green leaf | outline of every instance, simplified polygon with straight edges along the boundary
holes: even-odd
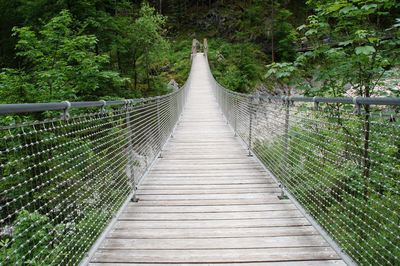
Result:
[[[345,14],[347,14],[352,11],[357,10],[357,8],[355,6],[351,5],[352,6],[347,6],[341,9],[340,12],[340,13]]]
[[[400,28],[400,18],[396,18],[396,22],[393,26],[396,28]]]
[[[346,40],[348,41],[340,42],[339,41],[339,46],[347,46],[353,43],[353,40]]]
[[[368,37],[368,41],[371,43],[378,43],[380,39],[375,37]]]
[[[378,7],[377,4],[366,4],[368,5],[364,5],[360,8],[364,10],[376,9]]]
[[[358,55],[362,54],[363,55],[370,55],[376,52],[375,48],[372,46],[360,46],[355,49],[356,54]]]
[[[315,29],[312,29],[308,30],[306,33],[305,31],[305,36],[309,36],[315,34],[317,34],[319,32]]]
[[[296,29],[299,31],[303,31],[302,30],[307,28],[308,27],[304,24],[300,26]]]

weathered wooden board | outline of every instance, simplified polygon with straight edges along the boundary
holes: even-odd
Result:
[[[251,177],[255,177],[260,179],[265,180],[270,183],[275,183],[272,179],[267,177],[264,173],[258,172],[249,173],[249,172],[244,173],[240,173],[227,171],[228,172],[220,172],[198,173],[161,173],[151,172],[151,174],[147,176],[146,175],[146,180],[149,179],[160,177],[165,178],[169,177],[178,178],[182,177],[191,178],[202,178],[207,177],[214,178],[220,178],[224,177],[229,178],[241,177],[242,178]]]
[[[171,238],[175,239],[184,238],[224,238],[233,237],[237,238],[250,237],[259,237],[263,238],[267,237],[286,236],[295,236],[316,235],[320,234],[311,226],[295,226],[283,227],[275,226],[277,227],[233,228],[166,228],[153,228],[149,229],[143,228],[139,230],[133,230],[129,228],[114,228],[107,237],[112,238],[127,239],[131,238],[138,239],[155,239],[153,238],[162,239],[167,239]]]
[[[230,200],[222,199],[216,199],[218,200],[213,199],[191,200],[167,200],[169,201],[161,200],[144,200],[142,199],[139,203],[140,206],[204,206],[227,205],[250,205],[248,204],[255,205],[276,204],[285,203],[289,203],[289,200],[280,200],[277,198],[272,198],[268,199],[228,199]]]
[[[144,195],[179,195],[202,194],[231,194],[236,193],[234,194],[245,193],[279,193],[281,189],[274,187],[276,188],[266,188],[260,187],[262,188],[247,188],[225,189],[214,189],[210,190],[200,189],[187,189],[183,188],[175,189],[142,189],[138,192],[137,196]]]
[[[139,199],[146,200],[186,200],[207,199],[205,200],[214,199],[257,199],[255,198],[264,199],[271,199],[275,198],[280,194],[278,193],[248,193],[226,194],[216,194],[210,193],[205,195],[203,194],[199,194],[177,195],[141,195],[140,194]]]
[[[229,263],[230,266],[345,266],[346,264],[341,260],[319,260],[315,261],[296,261],[274,262],[263,262],[259,263],[255,262],[249,263]],[[138,263],[90,263],[89,266],[138,266],[144,264]],[[209,263],[205,264],[201,263],[189,264],[186,263],[182,264],[173,264],[169,263],[168,266],[220,266],[220,263],[216,264]],[[160,264],[145,263],[146,266],[160,266]]]
[[[190,213],[141,213],[123,212],[120,217],[120,220],[155,221],[175,221],[198,220],[221,220],[244,219],[260,219],[283,218],[293,218],[302,217],[302,214],[297,210],[277,210],[275,211],[244,212],[212,212]]]
[[[267,211],[298,210],[293,204],[287,203],[283,203],[281,204],[271,204],[249,205],[221,205],[191,206],[145,206],[141,205],[129,204],[124,211],[138,213],[136,212],[151,213],[204,213],[211,212],[215,213],[236,212],[254,212]]]
[[[129,228],[133,230],[140,228],[247,228],[251,227],[253,228],[257,227],[292,226],[300,226],[311,225],[305,218],[276,218],[274,219],[242,219],[234,220],[230,219],[226,220],[206,220],[176,221],[130,221],[118,220],[114,228]]]
[[[224,184],[228,185],[229,184],[264,184],[267,182],[266,180],[261,178],[243,179],[239,179],[227,178],[223,179],[221,178],[207,179],[201,178],[203,179],[196,179],[192,180],[188,179],[184,180],[180,179],[164,179],[160,178],[162,179],[151,179],[147,180],[147,178],[143,183],[143,184],[162,185],[174,185],[185,184],[189,185],[200,184],[198,185],[205,184],[203,185],[211,184],[215,185],[219,184],[223,185]]]
[[[152,185],[141,184],[140,192],[146,190],[177,190],[181,189],[192,190],[206,190],[210,191],[223,189],[228,190],[233,189],[237,189],[264,188],[276,188],[276,184],[268,183],[264,184],[237,184],[215,185],[211,185],[207,184],[199,185]]]
[[[100,247],[102,249],[136,249],[144,250],[148,249],[153,250],[167,250],[174,249],[178,250],[197,249],[240,249],[263,248],[297,247],[323,247],[328,245],[322,237],[318,235],[311,235],[309,236],[287,236],[265,237],[246,237],[238,238],[234,237],[220,238],[209,238],[165,239],[158,238],[152,239],[125,239],[109,238],[104,241]]]
[[[156,262],[163,263],[191,263],[195,262],[204,263],[221,263],[244,262],[263,262],[282,261],[305,260],[327,260],[338,259],[338,255],[329,247],[291,247],[289,248],[268,248],[246,249],[214,249],[192,250],[139,250],[125,250],[121,249],[117,250],[111,250],[99,249],[92,259],[93,262],[133,262],[152,263]]]

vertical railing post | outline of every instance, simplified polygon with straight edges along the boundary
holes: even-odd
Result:
[[[253,131],[253,121],[256,113],[256,109],[260,99],[260,96],[258,92],[256,91],[254,94],[248,97],[249,105],[249,128],[248,147],[248,156],[252,156],[251,150],[252,151]]]
[[[127,172],[129,173],[128,180],[128,186],[130,186],[133,193],[133,197],[132,197],[131,201],[136,202],[139,200],[136,196],[137,184],[135,177],[134,166],[134,161],[133,140],[133,126],[130,117],[130,109],[129,107],[133,104],[133,100],[127,100],[125,104],[126,120],[126,125],[128,133],[128,149],[127,153],[128,161]]]
[[[208,42],[207,38],[204,38],[203,44],[203,48],[204,56],[208,57]]]
[[[159,158],[162,158],[162,136],[161,127],[160,110],[160,99],[159,95],[156,99],[156,104],[157,120],[158,138],[158,142]]]
[[[228,97],[228,109],[229,123],[232,124],[233,124],[232,121],[232,99],[230,94]]]
[[[179,115],[180,117],[180,115],[183,111],[184,103],[184,92],[182,89],[179,93],[180,106]]]
[[[236,138],[237,134],[237,111],[238,107],[237,105],[238,101],[236,95],[234,98],[234,107],[233,105],[234,111],[234,135]]]
[[[227,124],[229,124],[230,119],[229,104],[229,96],[226,92],[225,97],[225,113]]]
[[[288,149],[289,131],[289,127],[290,109],[290,101],[288,96],[287,96],[283,98],[283,103],[285,107],[285,115],[284,134],[284,158],[285,168],[288,169]]]
[[[174,97],[174,103],[175,101],[174,107],[175,105],[175,111],[174,124],[177,122],[179,113],[179,102],[177,97]]]
[[[249,127],[248,144],[248,156],[252,156],[251,150],[252,148],[252,141],[253,117],[253,95],[252,95],[248,97],[248,103],[249,121]]]
[[[228,96],[226,92],[224,94],[224,109],[226,115],[228,112]]]
[[[197,45],[198,41],[195,39],[193,39],[192,42],[192,50],[191,59],[193,59],[193,58],[197,53]]]
[[[286,96],[283,96],[282,99],[285,110],[284,134],[284,156],[283,160],[282,169],[286,169],[286,172],[289,168],[289,162],[288,158],[289,154],[289,136],[290,108],[291,100],[290,102],[290,97]],[[285,199],[289,198],[285,195],[285,186],[286,185],[281,182],[279,186],[281,190],[281,195],[278,196],[279,199]]]
[[[169,124],[169,130],[171,133],[170,137],[172,138],[174,137],[173,134],[174,121],[173,116],[173,111],[172,107],[173,109],[172,99],[170,96],[167,101],[168,101],[167,106],[168,104],[167,111],[168,112],[169,112],[168,118]]]

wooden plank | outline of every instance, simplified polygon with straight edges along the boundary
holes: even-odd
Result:
[[[221,179],[205,179],[185,180],[181,180],[177,179],[173,180],[165,179],[148,179],[146,178],[143,182],[144,184],[153,185],[178,185],[182,184],[191,185],[199,184],[199,185],[203,184],[205,185],[209,184],[213,185],[236,184],[265,184],[266,180],[262,178],[256,179],[257,178],[247,179],[232,179],[228,178],[224,179],[220,178]]]
[[[249,179],[253,179],[257,178],[260,179],[265,180],[265,183],[269,182],[270,183],[276,183],[272,178],[263,173],[248,173],[250,172],[245,173],[229,172],[228,171],[223,173],[219,172],[199,173],[164,173],[150,172],[146,179],[151,178],[159,177],[163,178],[172,177],[176,178],[180,177],[193,178],[202,178],[206,177],[215,178],[223,178],[221,177],[230,178],[241,177],[241,178],[245,177]]]
[[[290,203],[276,204],[244,205],[218,205],[210,206],[212,205],[200,206],[147,206],[139,205],[135,203],[129,203],[124,212],[134,212],[132,213],[142,212],[153,213],[151,212],[162,213],[192,213],[215,212],[248,212],[282,210],[298,210],[294,205]]]
[[[245,164],[249,162],[248,160],[244,160],[240,158],[234,159],[223,159],[203,160],[198,160],[188,159],[184,160],[180,159],[164,159],[164,158],[158,162],[156,166],[158,166],[171,165],[171,164],[179,166],[183,165],[202,165],[200,166],[209,165],[225,165],[223,166],[234,164]]]
[[[174,159],[185,160],[195,160],[193,159],[200,160],[219,159],[243,159],[243,154],[227,154],[223,155],[219,154],[200,154],[196,155],[192,154],[191,155],[187,154],[176,154],[172,153],[167,155],[163,154],[163,159],[167,159],[170,160]]]
[[[176,175],[176,176],[172,174],[168,175],[153,175],[145,179],[152,182],[163,181],[211,181],[209,182],[216,181],[258,181],[262,184],[272,184],[276,187],[278,187],[274,180],[263,176],[250,176],[236,175],[226,176],[228,175],[223,176],[213,175],[211,173],[206,175],[192,175],[194,176],[186,175]],[[200,185],[202,184],[198,184],[194,183],[196,185]],[[207,185],[206,183],[202,185]]]
[[[337,254],[329,247],[296,247],[292,248],[270,248],[248,249],[213,249],[205,251],[203,250],[185,250],[184,252],[179,250],[99,250],[92,259],[93,262],[141,262],[145,263],[149,262],[170,263],[219,263],[242,262],[258,262],[304,260],[327,260],[338,259]]]
[[[178,222],[174,221],[131,221],[117,220],[115,228],[127,228],[131,229],[148,228],[248,228],[252,227],[254,228],[258,227],[293,226],[300,226],[311,225],[305,218],[277,218],[275,219],[266,219],[224,220],[202,220],[182,221]]]
[[[213,199],[191,200],[167,200],[169,201],[162,200],[146,199],[148,200],[140,199],[137,204],[144,206],[150,206],[148,205],[155,206],[204,206],[227,205],[246,205],[250,204],[254,205],[275,204],[287,203],[291,202],[288,199],[280,200],[276,197],[277,198],[265,199],[228,199],[230,200],[224,199]]]
[[[247,175],[245,174],[251,173],[256,174],[265,173],[265,171],[260,168],[256,169],[248,167],[244,167],[238,166],[239,167],[231,168],[225,168],[211,169],[207,168],[189,169],[181,169],[177,168],[169,169],[154,169],[150,172],[153,173],[172,173],[176,174],[183,173],[189,174],[198,173],[233,173]]]
[[[148,229],[144,228],[140,228],[140,230],[133,230],[130,228],[114,228],[107,237],[110,238],[134,238],[138,239],[145,238],[156,238],[158,239],[163,238],[167,239],[172,238],[178,239],[179,238],[222,238],[233,237],[237,238],[248,237],[261,237],[292,236],[315,235],[320,235],[312,226],[297,226],[281,227],[277,226],[275,227],[266,227],[244,228],[166,228],[154,228]]]
[[[280,194],[278,193],[267,193],[269,194],[261,193],[248,193],[226,194],[214,194],[210,193],[208,194],[204,194],[170,195],[141,195],[138,197],[142,200],[190,200],[203,199],[207,200],[220,199],[258,199],[256,198],[263,199],[270,199],[275,198]]]
[[[167,166],[166,164],[162,165],[158,164],[151,170],[153,171],[174,169],[187,170],[202,170],[206,167],[207,170],[225,170],[230,169],[228,170],[245,169],[257,169],[262,170],[262,167],[256,164],[252,163],[235,163],[227,164],[229,163],[223,164],[207,164],[202,165],[194,164],[179,164],[169,163]]]
[[[219,154],[236,153],[243,153],[247,152],[243,149],[239,148],[235,149],[226,147],[216,147],[211,149],[211,148],[204,147],[190,148],[182,148],[170,147],[172,148],[167,148],[162,151],[167,154],[170,153],[168,152],[175,154],[183,153],[188,154],[205,154],[209,153],[212,154],[216,154],[221,153]]]
[[[297,210],[279,210],[275,211],[270,211],[248,212],[213,212],[191,213],[141,213],[123,212],[119,218],[121,220],[153,221],[160,221],[167,220],[171,221],[202,220],[220,220],[243,219],[260,219],[283,218],[294,218],[303,217],[301,213]]]
[[[322,237],[318,235],[312,235],[308,236],[283,236],[263,238],[257,237],[252,237],[234,238],[230,237],[226,238],[204,238],[168,239],[123,239],[109,238],[104,241],[100,247],[102,249],[119,249],[152,250],[180,250],[203,249],[240,249],[263,248],[301,247],[323,247],[328,245]]]
[[[296,261],[274,262],[270,262],[264,263],[266,262],[238,263],[229,263],[230,266],[347,266],[342,260],[316,260],[314,261]],[[116,264],[110,263],[90,263],[89,266],[109,266],[113,265],[118,266],[144,266],[140,263],[120,263]],[[216,264],[211,264],[209,263],[205,264],[201,263],[189,264],[186,263],[182,264],[173,264],[169,263],[168,266],[220,266],[220,263]],[[145,266],[160,266],[160,264],[145,263]]]
[[[229,138],[225,138],[209,140],[205,140],[197,139],[194,137],[192,138],[179,138],[179,140],[171,140],[171,143],[196,143],[201,144],[208,143],[206,144],[215,143],[223,143],[235,145],[238,145],[237,140],[237,139],[233,137]],[[176,132],[175,135],[176,137]]]
[[[223,194],[231,194],[236,193],[234,194],[245,193],[278,193],[281,191],[278,187],[266,188],[260,187],[262,188],[243,188],[221,189],[214,189],[210,190],[202,189],[187,189],[183,188],[179,189],[147,189],[143,188],[137,191],[137,195],[183,195],[206,194],[216,194],[214,193]]]
[[[227,148],[238,145],[236,144],[238,143],[229,143],[225,142],[219,143],[195,143],[197,142],[190,143],[185,142],[181,143],[167,144],[164,148],[168,149],[173,148],[189,148],[193,149],[202,148],[214,148],[212,149],[221,148]],[[247,157],[243,157],[240,159],[245,160],[252,160],[252,158]]]
[[[219,183],[215,184],[215,181],[225,182],[225,184],[220,184],[219,185],[227,185],[231,184],[226,182],[232,181],[231,185],[244,184],[248,183],[252,184],[256,183],[257,184],[270,185],[270,187],[278,187],[274,180],[266,178],[262,176],[255,176],[251,177],[241,176],[211,176],[213,175],[207,176],[176,176],[170,175],[168,176],[153,176],[144,180],[149,182],[155,183],[159,181],[162,182],[169,182],[171,181],[182,182],[182,184],[174,184],[177,185],[217,185]],[[186,181],[191,181],[194,183],[183,183]],[[200,183],[195,183],[200,181],[204,181]],[[160,183],[160,186],[165,184]],[[239,183],[235,182],[239,180]],[[210,181],[210,184],[206,183]],[[157,185],[156,183],[152,185]]]
[[[139,190],[137,191],[150,190],[165,190],[184,189],[188,190],[190,189],[197,190],[201,189],[202,190],[210,190],[208,191],[224,189],[228,190],[231,189],[235,189],[242,188],[240,189],[259,188],[276,188],[277,186],[278,185],[266,183],[268,184],[236,184],[214,185],[205,184],[199,185],[190,185],[186,184],[174,185],[153,185],[143,184],[141,185]]]

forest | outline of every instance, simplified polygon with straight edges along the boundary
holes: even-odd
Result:
[[[181,87],[189,75],[192,39],[208,39],[209,47],[208,59],[214,76],[221,85],[230,90],[241,93],[259,93],[272,96],[369,97],[383,96],[400,97],[400,3],[396,0],[151,0],[36,0],[18,1],[0,0],[0,104],[131,99],[165,95],[173,90],[166,84],[174,79]],[[369,218],[382,219],[380,224],[370,221],[370,229],[379,233],[381,223],[385,224],[384,230],[399,233],[400,213],[391,211],[400,205],[399,167],[400,151],[398,107],[389,110],[395,115],[381,123],[389,127],[390,132],[379,127],[382,116],[375,116],[374,110],[365,105],[360,116],[354,117],[348,114],[348,106],[331,104],[326,107],[326,115],[311,114],[322,124],[335,125],[331,128],[310,124],[314,131],[294,126],[286,133],[292,137],[287,145],[294,162],[301,162],[304,168],[289,164],[284,168],[274,162],[283,155],[282,136],[276,136],[277,143],[256,141],[257,154],[276,176],[285,182],[299,199],[316,196],[319,201],[328,204],[322,213],[315,205],[305,206],[310,212],[328,231],[343,230],[333,236],[358,264],[377,265],[376,257],[371,259],[372,252],[379,252],[381,265],[396,265],[400,256],[400,239],[391,235],[379,234],[372,240],[357,231],[366,221],[357,221],[345,229],[338,229],[324,220],[330,213],[345,220],[356,210],[373,206]],[[84,243],[74,243],[67,234],[62,242],[54,244],[46,232],[65,232],[62,214],[51,217],[26,209],[15,215],[10,211],[24,190],[32,169],[26,170],[17,158],[21,157],[47,171],[62,163],[62,159],[40,165],[32,155],[35,151],[7,153],[10,147],[22,147],[25,132],[6,126],[51,118],[55,113],[45,112],[27,116],[0,116],[1,131],[0,162],[0,205],[10,206],[4,209],[0,206],[0,224],[14,225],[14,232],[27,232],[33,222],[37,225],[28,236],[13,241],[4,228],[0,228],[0,261],[7,258],[10,265],[20,261],[35,265],[60,265],[65,252],[77,249],[77,256],[68,263],[77,264],[93,241],[85,238]],[[316,167],[336,180],[348,180],[351,176],[358,187],[351,191],[352,197],[339,196],[331,203],[318,188],[314,188]],[[84,153],[84,159],[95,165],[97,161],[95,141],[85,137],[78,143],[83,145],[68,155],[68,160]],[[42,128],[45,133],[40,141],[47,141],[50,148],[72,140],[66,135],[59,139],[54,138],[62,129],[52,131]],[[26,202],[39,198],[51,207],[58,204],[33,193]],[[42,244],[17,248],[32,236]],[[301,159],[301,152],[316,147],[313,158],[308,155]],[[22,172],[26,175],[11,181],[3,177]],[[354,250],[353,238],[365,244],[360,251]],[[387,220],[374,214],[380,207],[386,211]],[[55,260],[40,261],[50,257],[50,253],[58,254]],[[82,219],[76,227],[85,227],[88,220]],[[341,165],[338,154],[347,160],[348,165]],[[315,160],[324,152],[326,161]],[[116,147],[110,154],[120,152],[123,147]],[[329,185],[327,180],[328,190],[333,191],[337,184]],[[371,200],[368,193],[382,196]],[[115,206],[119,206],[124,199],[118,198]],[[94,208],[93,215],[104,215]],[[294,176],[287,176],[288,168]],[[333,170],[338,164],[341,170]],[[78,175],[78,170],[69,176]],[[121,191],[126,194],[125,186]]]
[[[272,92],[276,94],[287,94],[291,88],[297,87],[293,93],[321,96],[325,95],[338,96],[350,94],[365,96],[372,94],[350,84],[376,83],[387,88],[374,92],[395,96],[399,93],[392,86],[397,77],[398,43],[399,15],[398,4],[395,0],[375,1],[263,1],[259,0],[245,1],[189,1],[185,0],[159,1],[113,1],[109,0],[81,1],[4,1],[0,2],[1,21],[0,42],[0,91],[2,103],[88,100],[130,98],[163,94],[168,91],[167,83],[173,78],[182,86],[188,73],[191,38],[201,39],[207,37],[210,41],[210,60],[214,75],[221,84],[235,91],[248,92],[256,90]],[[353,70],[357,70],[359,75],[349,75]]]

